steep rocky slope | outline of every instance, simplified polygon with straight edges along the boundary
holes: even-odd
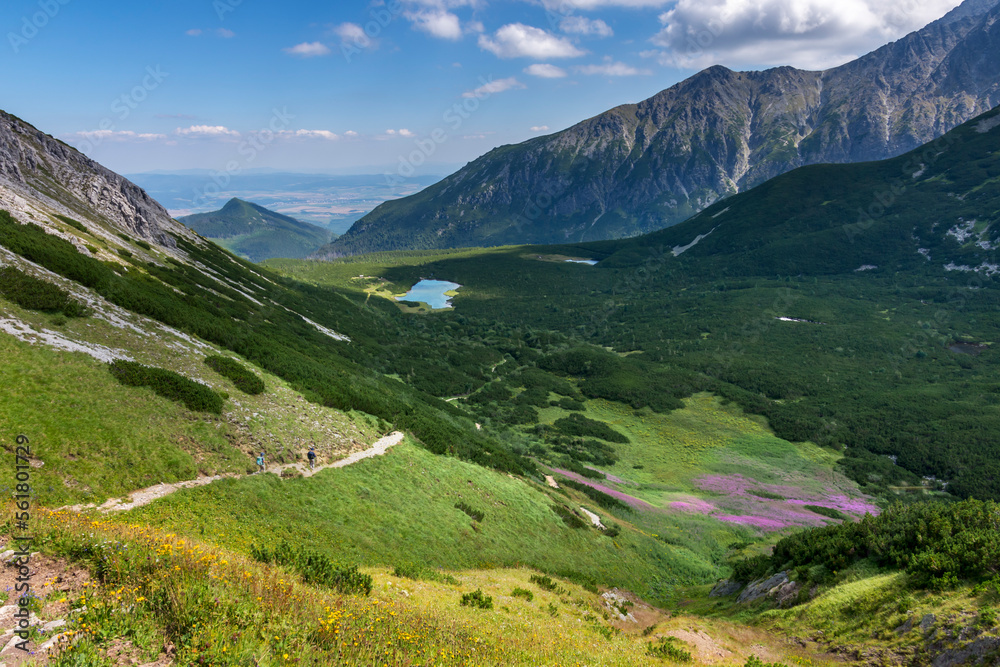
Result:
[[[165,209],[137,186],[58,140],[14,116],[0,111],[0,208],[8,210],[22,222],[50,222],[53,215],[67,216],[82,224],[92,233],[116,243],[115,233],[119,233],[170,249],[176,247],[176,241],[166,233],[194,237],[191,232],[171,218]]]
[[[377,250],[600,240],[632,236],[674,225],[716,201],[803,165],[876,160],[896,156],[929,141],[1000,103],[1000,11],[995,0],[969,0],[939,21],[844,66],[818,73],[785,67],[759,72],[734,72],[717,65],[638,104],[618,107],[557,134],[494,150],[443,181],[409,198],[383,204],[316,256],[328,258]]]

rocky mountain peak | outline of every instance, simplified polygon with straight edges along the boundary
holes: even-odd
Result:
[[[176,242],[168,231],[176,235],[187,233],[184,227],[172,219],[167,211],[138,186],[87,157],[73,148],[10,114],[0,111],[0,208],[5,208],[23,222],[43,220],[54,214],[67,216],[102,227],[108,227],[131,237],[169,248],[176,247]]]

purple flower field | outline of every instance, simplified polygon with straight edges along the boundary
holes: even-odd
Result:
[[[878,515],[879,508],[863,498],[854,498],[825,487],[826,493],[812,492],[797,486],[763,484],[739,474],[725,475],[708,475],[694,480],[698,488],[718,495],[710,501],[694,496],[684,496],[669,503],[666,508],[658,508],[645,501],[567,470],[551,469],[556,473],[607,494],[638,510],[649,511],[673,511],[704,515],[722,521],[770,532],[796,527],[813,527],[826,525],[831,520],[805,509],[805,505],[828,507],[858,518],[867,513]],[[755,495],[754,491],[780,496],[781,498],[767,498]],[[610,483],[629,483],[612,476],[607,476]]]
[[[626,494],[609,487],[597,483],[573,472],[555,468],[552,468],[553,471],[567,478],[578,482],[584,484],[615,498],[637,509],[649,511],[653,511],[658,510],[654,506],[642,500]]]

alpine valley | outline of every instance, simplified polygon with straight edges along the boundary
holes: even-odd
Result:
[[[0,111],[0,439],[9,461],[0,470],[10,500],[0,523],[0,663],[25,666],[312,665],[668,665],[1000,665],[1000,288],[1000,118],[994,0],[969,0],[938,22],[843,67],[824,72],[708,70],[638,105],[620,108],[555,135],[497,149],[415,196],[385,203],[309,260],[300,258],[327,233],[237,198],[218,213],[176,220],[141,188],[20,118]],[[431,280],[450,282],[446,307],[412,301],[413,286]],[[551,203],[526,209],[541,191]]]

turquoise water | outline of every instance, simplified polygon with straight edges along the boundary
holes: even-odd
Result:
[[[599,262],[596,260],[587,260],[569,259],[564,261],[569,263],[584,264],[594,266]]]
[[[433,280],[421,280],[405,295],[396,299],[402,301],[411,301],[427,303],[432,308],[437,309],[452,308],[451,297],[445,295],[445,292],[459,289],[461,285],[452,282]]]

